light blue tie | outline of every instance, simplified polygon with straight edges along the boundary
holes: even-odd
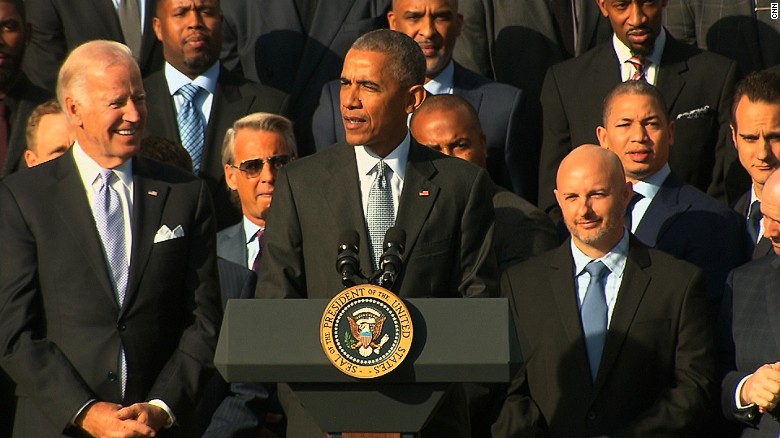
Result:
[[[606,278],[610,271],[601,261],[592,261],[583,269],[589,273],[590,277],[581,309],[581,316],[592,379],[595,381],[607,333],[607,307],[604,287]]]
[[[200,168],[204,144],[205,132],[203,120],[200,113],[195,106],[195,101],[200,92],[205,91],[201,87],[194,84],[186,84],[178,89],[176,93],[183,97],[184,101],[180,107],[177,116],[177,122],[183,147],[188,151],[192,159],[194,173],[198,174]]]
[[[392,191],[387,181],[386,174],[387,164],[381,159],[376,165],[376,175],[369,191],[367,213],[367,222],[371,246],[373,257],[374,269],[378,269],[383,249],[384,238],[387,230],[393,226],[395,221]]]
[[[129,273],[129,264],[125,242],[125,224],[122,211],[121,199],[118,193],[111,185],[112,181],[119,177],[110,169],[101,169],[99,173],[100,185],[95,195],[93,207],[93,213],[102,243],[104,255],[110,271],[112,284],[120,308],[124,303]],[[124,349],[121,347],[119,361],[121,391],[123,398],[127,379],[127,367]]]

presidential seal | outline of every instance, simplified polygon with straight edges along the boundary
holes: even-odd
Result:
[[[361,284],[343,290],[330,301],[325,309],[320,326],[320,340],[325,354],[334,366],[347,375],[365,379],[378,377],[386,374],[397,368],[409,353],[413,335],[413,329],[410,315],[403,301],[392,292],[382,287],[368,284]]]

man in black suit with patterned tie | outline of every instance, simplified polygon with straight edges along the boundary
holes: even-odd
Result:
[[[76,134],[76,143],[66,154],[28,170],[11,175],[0,182],[0,303],[0,364],[16,382],[19,396],[13,437],[100,436],[191,436],[192,409],[211,371],[221,317],[217,277],[213,207],[205,183],[186,172],[137,156],[147,115],[140,71],[127,47],[117,42],[93,41],[74,50],[61,68],[58,81],[60,101]]]

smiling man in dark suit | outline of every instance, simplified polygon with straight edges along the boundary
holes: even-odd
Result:
[[[622,216],[632,196],[631,183],[626,181],[621,162],[612,152],[586,144],[572,151],[560,164],[555,194],[572,238],[557,249],[508,269],[502,278],[502,292],[510,298],[525,366],[509,387],[508,396],[492,432],[495,437],[537,436],[567,437],[638,436],[691,437],[706,424],[713,407],[716,392],[712,314],[704,292],[701,271],[695,266],[643,245],[625,230]]]
[[[670,167],[682,180],[719,199],[725,199],[725,179],[732,163],[737,161],[730,144],[729,119],[733,90],[737,77],[737,64],[721,56],[701,50],[675,40],[662,28],[662,15],[666,0],[597,0],[603,15],[610,20],[614,33],[612,40],[602,44],[582,55],[551,67],[545,78],[541,96],[543,111],[543,142],[539,167],[539,207],[549,212],[556,206],[552,193],[557,166],[570,150],[582,143],[596,143],[595,128],[600,124],[598,111],[606,94],[618,83],[631,79],[640,79],[656,86],[666,101],[666,111],[675,122],[677,143],[669,157]]]
[[[780,166],[780,73],[768,70],[750,74],[738,84],[735,94],[731,126],[733,139],[741,164],[750,176],[752,182],[751,188],[740,197],[733,208],[746,219],[748,233],[750,240],[749,244],[753,260],[772,253],[772,246],[769,240],[763,236],[764,229],[760,207],[764,183],[771,174]]]
[[[346,57],[341,77],[341,111],[347,133],[346,140],[313,155],[296,161],[281,170],[277,176],[272,205],[268,213],[266,248],[258,281],[261,286],[260,297],[330,298],[343,289],[341,276],[333,266],[341,230],[355,230],[360,237],[359,248],[360,267],[364,273],[372,273],[376,268],[386,230],[392,224],[406,231],[404,265],[392,289],[402,297],[487,297],[496,295],[497,266],[492,249],[493,216],[489,175],[483,170],[462,160],[445,156],[420,145],[410,136],[407,126],[408,114],[420,105],[424,97],[425,60],[417,44],[405,34],[385,29],[368,33],[356,40]],[[465,403],[454,403],[450,397],[448,407],[428,424],[427,429],[442,436],[469,436]],[[305,421],[306,413],[298,400],[282,398],[284,385],[279,385],[280,398],[289,418],[288,436],[323,436],[317,426]]]
[[[253,112],[282,113],[286,106],[286,95],[278,90],[251,82],[224,69],[218,60],[222,42],[222,19],[219,0],[159,0],[153,24],[157,38],[162,42],[165,61],[164,68],[145,79],[144,86],[148,94],[149,118],[146,135],[167,138],[182,144],[193,158],[193,171],[207,182],[215,201],[218,230],[240,221],[240,212],[231,201],[225,181],[221,158],[221,145],[224,134],[234,121]]]
[[[205,184],[188,173],[134,155],[140,147],[146,116],[145,96],[139,69],[127,47],[117,42],[94,41],[75,49],[61,68],[57,93],[76,134],[76,144],[65,155],[4,179],[0,185],[0,257],[3,261],[0,278],[0,364],[17,384],[18,403],[13,437],[108,436],[190,436],[191,409],[211,368],[221,316],[216,268],[214,213]]]
[[[523,183],[525,174],[520,166],[512,167],[508,165],[507,156],[519,151],[522,140],[519,119],[521,115],[522,92],[515,87],[494,82],[467,69],[452,60],[452,55],[462,24],[463,17],[458,13],[458,2],[451,0],[394,0],[388,18],[390,28],[408,35],[416,41],[425,55],[426,65],[425,89],[431,94],[454,94],[465,98],[477,111],[488,141],[487,169],[494,182],[523,196],[527,194]],[[337,80],[325,85],[313,122],[316,143],[318,151],[346,138],[339,108],[339,84]],[[523,161],[517,164],[528,164]],[[531,193],[533,199],[536,193]]]

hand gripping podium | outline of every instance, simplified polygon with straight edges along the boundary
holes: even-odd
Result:
[[[328,300],[322,299],[264,299],[230,300],[227,305],[215,357],[216,367],[227,382],[287,382],[323,430],[334,436],[344,433],[399,433],[409,437],[422,429],[450,385],[459,382],[490,383],[509,382],[519,368],[520,350],[507,298],[472,299],[456,298],[419,298],[404,300],[413,324],[414,332],[410,350],[403,362],[389,373],[373,379],[359,379],[343,373],[330,362],[320,343],[320,325]]]

